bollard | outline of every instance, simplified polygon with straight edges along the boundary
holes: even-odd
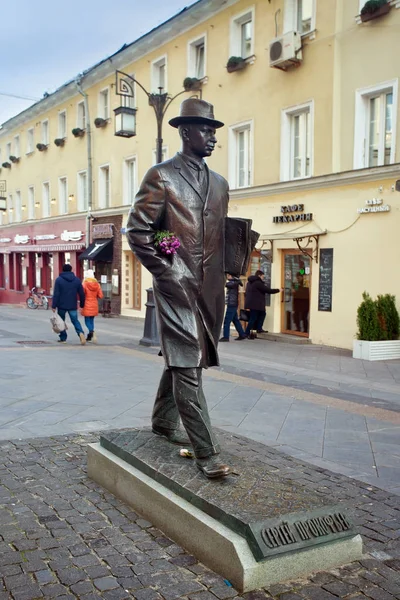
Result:
[[[152,346],[160,344],[157,325],[153,290],[154,289],[150,288],[146,290],[147,294],[146,311],[145,318],[144,331],[143,336],[139,343],[140,345],[147,346]]]

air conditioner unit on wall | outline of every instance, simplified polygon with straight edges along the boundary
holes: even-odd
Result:
[[[292,31],[272,40],[269,46],[269,51],[270,67],[273,67],[285,70],[292,66],[298,65],[302,61],[301,42],[301,36],[298,32]]]

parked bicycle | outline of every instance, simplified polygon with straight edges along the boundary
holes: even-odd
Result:
[[[33,309],[37,309],[39,306],[47,310],[49,307],[49,299],[45,294],[45,290],[40,288],[34,287],[30,291],[28,297],[26,301],[28,308]]]

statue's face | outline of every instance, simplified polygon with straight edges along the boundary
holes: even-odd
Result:
[[[190,124],[187,129],[186,141],[191,151],[197,156],[203,158],[211,155],[217,141],[215,135],[216,131],[215,128],[205,124]]]

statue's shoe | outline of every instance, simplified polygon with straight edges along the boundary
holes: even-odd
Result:
[[[157,435],[165,438],[171,443],[178,445],[192,445],[185,431],[181,429],[177,429],[173,430],[161,428],[153,425],[152,429],[153,433]]]
[[[229,466],[221,462],[221,460],[217,456],[213,456],[206,459],[196,459],[196,463],[198,468],[207,478],[212,479],[224,477],[230,474],[231,471]]]

